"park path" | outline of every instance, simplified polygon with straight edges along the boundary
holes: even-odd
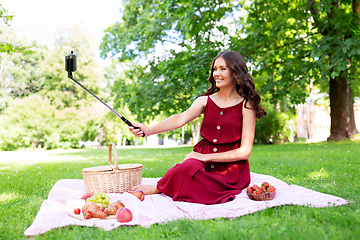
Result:
[[[59,149],[57,150],[45,150],[23,151],[0,151],[0,163],[8,163],[12,162],[25,163],[37,162],[56,161],[70,160],[71,159],[73,160],[77,158],[82,159],[84,158],[82,156],[70,155],[66,155],[71,153],[83,151],[84,150],[74,149]]]

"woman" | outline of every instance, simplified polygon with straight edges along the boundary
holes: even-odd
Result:
[[[195,100],[189,109],[179,114],[173,115],[162,122],[150,127],[137,123],[132,124],[140,129],[128,128],[136,137],[146,136],[172,130],[182,126],[204,113],[204,117],[200,132],[203,139],[194,146],[193,151],[186,155],[183,162],[168,170],[166,174],[159,180],[156,186],[148,185],[139,185],[134,187],[129,191],[143,190],[145,194],[163,193],[172,197],[174,201],[183,201],[196,203],[209,204],[223,203],[234,199],[236,195],[250,184],[250,172],[248,160],[251,153],[254,139],[256,119],[267,114],[260,105],[260,98],[255,89],[253,79],[249,76],[246,64],[241,55],[235,51],[226,51],[221,53],[213,60],[208,80],[211,85],[207,92]]]

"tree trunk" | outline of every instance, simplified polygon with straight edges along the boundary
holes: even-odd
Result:
[[[191,125],[189,126],[191,126],[193,141],[193,145],[194,145],[199,141],[200,133],[200,127],[201,125],[199,120],[198,119],[190,123]]]
[[[350,87],[350,94],[349,103],[351,108],[350,109],[350,122],[352,130],[352,134],[356,134],[359,132],[356,127],[354,112],[354,108],[353,105],[354,101],[351,89]],[[352,5],[353,13],[356,15],[360,15],[360,0],[352,0]],[[356,22],[359,24],[360,24],[360,21]]]
[[[350,92],[349,83],[344,75],[341,74],[338,78],[330,78],[330,104],[331,114],[330,112],[331,120],[331,128],[330,135],[328,140],[341,140],[347,138],[354,138],[351,129],[350,121],[349,100],[349,96]]]
[[[353,13],[359,15],[360,15],[360,1],[358,0],[352,0],[352,5]],[[359,23],[360,25],[360,22],[358,22]]]
[[[358,131],[356,127],[355,119],[354,108],[354,100],[352,94],[351,87],[349,90],[349,107],[350,121],[350,125],[351,129],[350,130],[353,136],[354,135],[358,133]]]
[[[341,140],[347,138],[354,139],[354,135],[351,126],[352,103],[350,104],[350,88],[347,78],[347,73],[343,72],[336,78],[331,77],[331,71],[330,73],[330,85],[329,89],[330,101],[330,107],[331,111],[330,115],[331,119],[331,128],[328,140]],[[313,18],[315,26],[317,27],[319,32],[324,36],[330,36],[334,37],[337,36],[341,39],[335,26],[333,25],[323,24],[325,23],[324,18],[321,22],[321,15],[318,8],[320,6],[316,0],[307,0],[308,6]],[[329,12],[327,12],[327,18],[333,20],[336,14],[335,10],[340,8],[340,2],[336,0],[331,1],[331,7]],[[360,14],[360,0],[352,0],[352,9],[354,14]],[[354,36],[350,35],[351,36],[343,36],[346,38],[351,38]],[[329,52],[329,57],[333,54]]]

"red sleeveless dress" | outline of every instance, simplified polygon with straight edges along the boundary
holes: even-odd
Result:
[[[157,189],[161,192],[172,197],[174,201],[181,201],[206,204],[211,204],[222,203],[233,200],[240,192],[250,184],[250,170],[248,160],[242,160],[235,162],[220,163],[216,162],[209,162],[205,163],[195,159],[189,159],[180,164],[177,164],[172,168],[160,179],[157,185]],[[242,116],[243,101],[233,106],[222,108],[216,105],[208,95],[207,104],[204,113],[204,118],[201,126],[200,133],[203,139],[194,146],[194,151],[207,154],[212,153],[229,151],[240,147],[241,139],[243,114]]]

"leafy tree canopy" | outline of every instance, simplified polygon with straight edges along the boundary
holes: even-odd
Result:
[[[206,69],[217,52],[226,49],[236,50],[243,54],[248,62],[257,85],[262,87],[262,95],[274,103],[283,99],[291,104],[303,103],[309,94],[309,86],[315,85],[329,93],[332,119],[331,135],[335,140],[351,136],[351,127],[344,124],[350,122],[352,105],[352,95],[359,96],[360,17],[360,0],[289,0],[219,1],[196,0],[142,1],[130,0],[124,3],[123,20],[107,28],[101,47],[102,57],[116,57],[123,62],[127,60],[133,61],[125,75],[115,82],[114,88],[117,92],[117,99],[124,99],[133,113],[137,113],[140,119],[149,118],[149,114],[161,112],[171,113],[184,110],[206,85],[204,81]],[[158,48],[166,42],[172,42],[178,47],[166,52],[163,57],[156,57]],[[247,17],[241,14],[242,9],[246,9]],[[233,20],[231,24],[225,24],[228,19]],[[140,61],[147,58],[145,65]]]
[[[86,100],[94,100],[94,98],[75,83],[67,77],[67,73],[65,70],[65,56],[71,53],[71,51],[75,50],[77,55],[77,69],[74,75],[74,78],[79,81],[91,91],[95,94],[99,94],[100,84],[102,80],[102,74],[99,63],[95,59],[94,54],[96,47],[89,39],[92,39],[87,30],[80,25],[76,25],[72,27],[59,30],[56,34],[55,48],[46,52],[45,59],[42,63],[41,72],[43,79],[43,86],[41,94],[49,99],[53,105],[57,106],[57,108],[61,108],[74,106],[78,107],[81,105],[86,103]]]
[[[2,4],[0,2],[0,20],[6,24],[9,24],[9,20],[10,21],[12,20],[14,16],[9,14],[7,10],[3,8]]]
[[[31,46],[23,40],[18,39],[10,27],[6,26],[0,27],[2,33],[0,35],[0,42],[6,43],[6,46],[12,46],[8,49],[0,52],[0,112],[7,107],[11,99],[18,97],[23,97],[41,90],[41,81],[38,69],[39,62],[42,58],[42,48],[37,45],[36,42],[31,43]]]
[[[246,37],[242,39],[240,33],[231,39],[232,47],[240,46],[255,67],[253,73],[256,78],[260,77],[264,83],[264,91],[271,93],[270,98],[274,103],[279,99],[288,98],[291,103],[297,104],[305,101],[306,97],[309,93],[309,86],[319,86],[329,94],[331,113],[331,134],[329,138],[338,140],[352,136],[355,126],[348,124],[355,118],[352,110],[353,96],[359,96],[359,90],[360,80],[359,75],[360,41],[360,1],[338,0],[313,0],[279,1],[256,0],[248,7],[249,17],[244,24]]]
[[[14,52],[18,52],[25,53],[25,54],[31,52],[28,48],[27,46],[20,46],[11,42],[7,41],[4,41],[4,39],[1,39],[0,42],[0,52],[5,52],[10,54]],[[0,5],[0,34],[3,34],[3,30],[4,26],[1,26],[2,24],[1,25],[2,21],[5,25],[5,26],[9,26],[14,16],[15,15],[10,15],[7,10],[3,8],[1,4]]]
[[[187,108],[193,100],[206,90],[209,85],[206,81],[212,59],[227,45],[229,32],[228,23],[224,21],[228,16],[232,17],[231,13],[238,8],[238,2],[236,6],[232,1],[212,1],[208,0],[182,1],[160,1],[156,0],[148,1],[140,1],[130,0],[124,2],[124,9],[122,21],[116,23],[108,28],[100,48],[103,57],[117,57],[120,61],[125,63],[128,69],[123,76],[119,76],[115,83],[113,91],[116,95],[116,101],[118,105],[122,104],[120,99],[124,100],[133,114],[137,115],[139,120],[151,119],[160,113],[169,114],[181,111]],[[170,43],[172,50],[164,50]],[[164,54],[155,52],[162,48]],[[144,58],[147,62],[141,62]]]
[[[275,100],[287,96],[293,104],[303,102],[308,93],[308,87],[311,81],[317,84],[328,86],[330,78],[335,78],[347,70],[349,74],[349,79],[355,90],[359,84],[358,65],[360,53],[360,41],[359,16],[353,12],[351,1],[335,1],[331,0],[311,1],[300,0],[296,1],[276,1],[256,0],[247,9],[249,13],[248,19],[244,22],[246,38],[242,39],[240,33],[230,40],[234,48],[240,46],[241,50],[252,62],[255,68],[253,68],[255,76],[260,78],[264,81],[265,91],[272,93],[271,98]]]

